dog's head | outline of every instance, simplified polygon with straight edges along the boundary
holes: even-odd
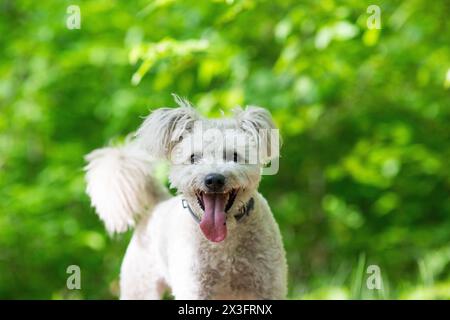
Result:
[[[273,151],[274,147],[278,148],[278,144],[270,133],[275,127],[269,112],[263,108],[250,106],[244,110],[236,109],[232,118],[214,119],[206,119],[200,116],[188,101],[175,97],[179,107],[174,109],[164,108],[155,110],[147,118],[137,133],[138,140],[150,154],[158,158],[164,158],[170,161],[171,167],[169,178],[171,185],[181,193],[200,222],[200,229],[210,241],[221,242],[227,236],[227,228],[234,224],[234,217],[249,201],[260,182],[261,168],[274,157],[278,155],[278,150]]]

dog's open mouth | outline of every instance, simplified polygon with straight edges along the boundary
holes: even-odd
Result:
[[[228,192],[206,192],[200,191],[196,193],[197,200],[199,205],[204,212],[200,222],[200,227],[206,238],[211,241],[216,242],[220,242],[224,240],[227,234],[226,219],[226,212],[231,209],[236,198],[238,191],[237,189],[233,189]]]
[[[233,205],[237,195],[238,191],[238,189],[232,189],[231,191],[224,193],[217,193],[213,192],[209,193],[210,192],[199,191],[195,193],[198,203],[202,210],[205,210],[204,197],[204,195],[208,196],[213,195],[225,195],[227,199],[225,208],[224,209],[226,213],[232,206]]]

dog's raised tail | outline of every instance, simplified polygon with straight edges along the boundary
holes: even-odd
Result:
[[[91,199],[91,203],[110,234],[123,232],[134,226],[139,217],[149,211],[158,203],[168,197],[168,192],[153,175],[154,164],[145,153],[131,143],[117,147],[107,147],[94,150],[85,157],[88,163],[85,168],[87,187],[86,191]]]

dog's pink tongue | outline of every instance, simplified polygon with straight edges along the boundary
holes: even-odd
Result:
[[[205,206],[204,214],[202,218],[200,223],[200,227],[202,231],[208,240],[215,242],[220,242],[224,240],[227,234],[225,210],[226,200],[226,194],[218,194],[214,193],[208,194],[204,193],[203,196],[204,208]]]

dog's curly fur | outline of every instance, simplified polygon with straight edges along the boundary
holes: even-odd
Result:
[[[262,163],[270,161],[270,153],[259,159],[258,164],[251,164],[224,156],[230,153],[245,159],[258,146],[258,131],[275,128],[269,112],[263,108],[251,106],[244,110],[237,109],[233,118],[217,119],[203,119],[186,100],[176,97],[179,108],[164,108],[153,111],[138,130],[135,138],[121,147],[111,147],[95,150],[86,157],[88,162],[86,169],[87,191],[97,212],[110,233],[126,231],[130,227],[135,226],[135,232],[127,250],[121,269],[120,286],[122,299],[160,299],[165,289],[170,288],[176,299],[285,299],[287,288],[287,267],[280,232],[266,200],[257,191]],[[194,215],[200,220],[205,216],[204,207],[198,197],[199,193],[206,192],[205,177],[212,172],[225,176],[224,192],[237,189],[236,198],[226,213],[226,227],[227,235],[222,242],[209,241],[182,201],[186,200]],[[177,189],[179,195],[172,197],[168,192],[152,175],[154,163],[159,159],[168,159],[171,164],[169,179],[172,187]],[[254,204],[252,210],[238,222],[236,216],[252,198]],[[225,141],[236,141],[233,151],[218,141],[216,133],[225,136]],[[195,144],[201,138],[201,150],[197,150]]]

